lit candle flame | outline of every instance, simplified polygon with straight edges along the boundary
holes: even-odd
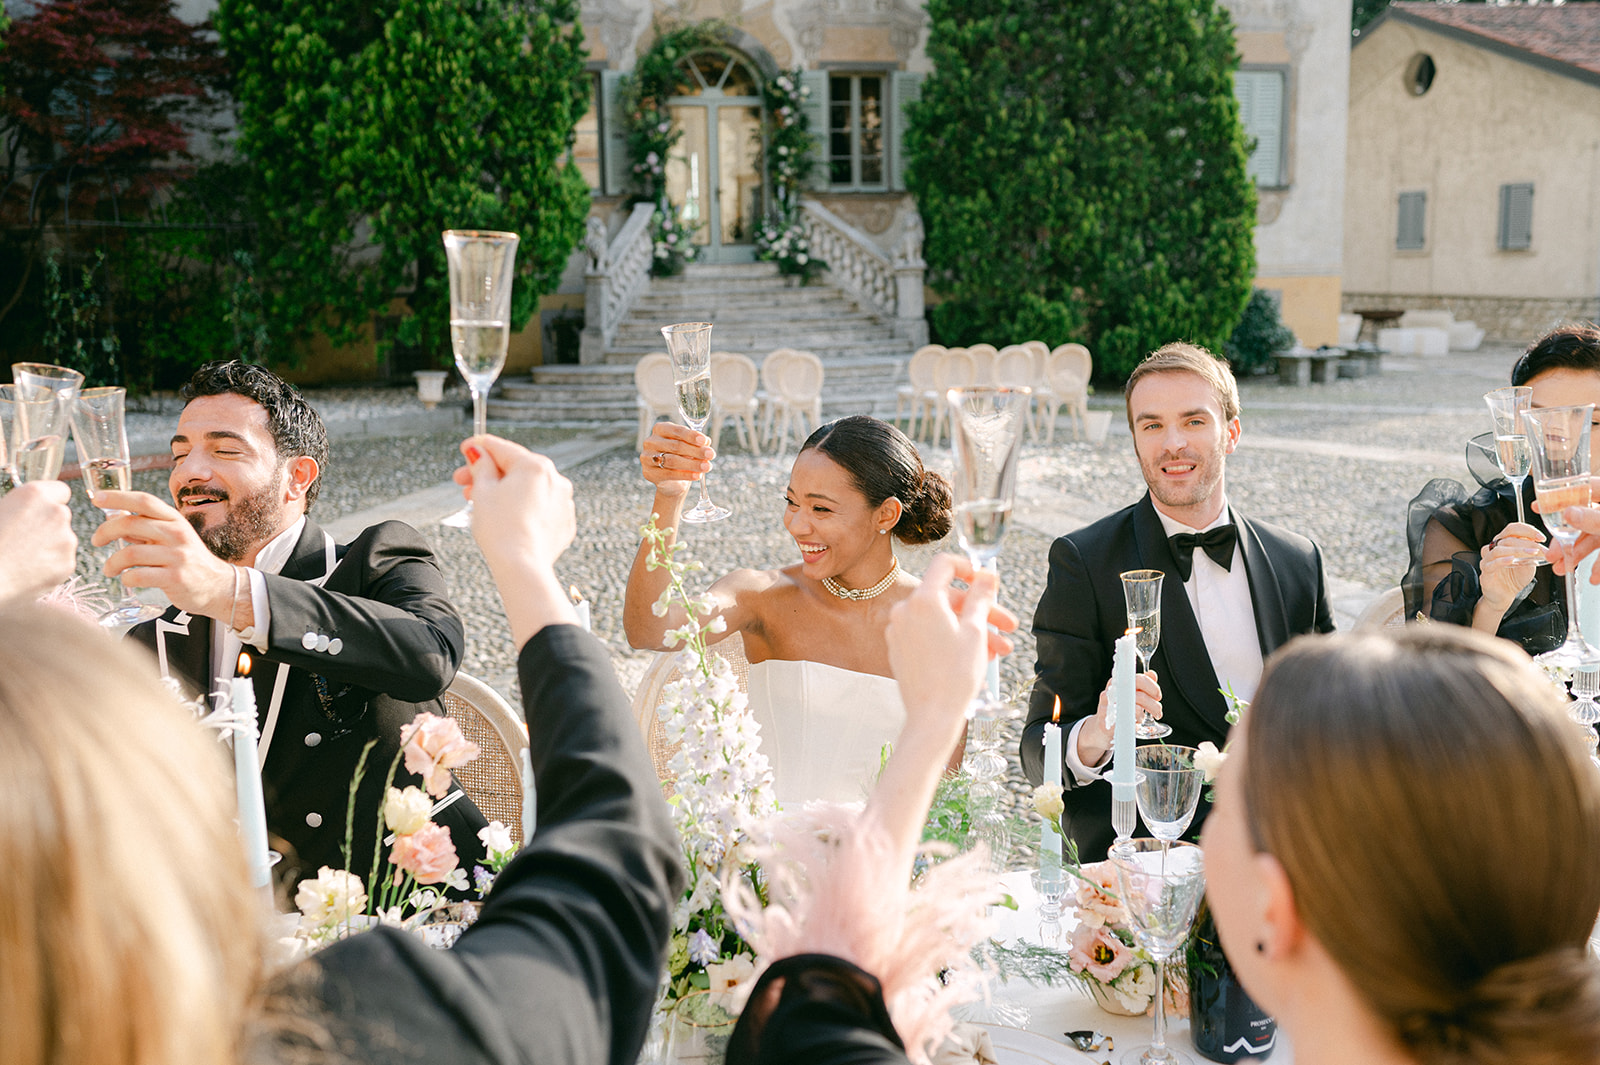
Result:
[[[251,659],[248,653],[240,653],[236,672],[236,676],[247,677],[251,669]]]
[[[1143,628],[1142,626],[1130,626],[1125,631],[1125,635],[1130,636],[1136,635],[1142,632]]]
[[[1054,696],[1054,707],[1052,715],[1052,723],[1059,723],[1061,708],[1061,704],[1059,696]]]
[[[574,604],[583,601],[583,596],[578,587],[574,584],[569,585],[569,597]]]

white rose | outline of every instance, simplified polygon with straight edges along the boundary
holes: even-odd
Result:
[[[1203,772],[1204,780],[1209,783],[1214,781],[1218,772],[1228,757],[1227,752],[1221,751],[1210,741],[1203,741],[1199,746],[1194,757],[1195,766]]]
[[[385,823],[391,831],[399,835],[408,835],[417,832],[428,822],[433,802],[423,790],[414,786],[409,786],[402,790],[392,787],[388,789],[383,811]]]
[[[706,966],[711,1002],[730,1012],[737,1012],[750,988],[740,986],[754,975],[754,965],[751,955],[740,953],[723,963],[712,963]]]
[[[352,916],[365,910],[368,900],[360,879],[344,870],[335,870],[323,865],[315,880],[302,880],[298,886],[295,901],[302,915],[300,924],[303,929],[310,930],[347,921]]]
[[[477,834],[489,855],[502,854],[513,850],[513,843],[509,827],[496,820],[479,830]]]

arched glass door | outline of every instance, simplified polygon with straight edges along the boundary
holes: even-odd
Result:
[[[668,99],[674,125],[684,133],[667,159],[665,178],[668,197],[684,221],[696,227],[691,241],[702,248],[701,259],[708,262],[753,262],[755,231],[765,212],[762,104],[757,73],[748,60],[726,51],[704,51],[690,55],[678,65],[679,83],[676,94]]]

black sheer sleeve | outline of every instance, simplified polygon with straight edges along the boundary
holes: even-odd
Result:
[[[1511,484],[1503,479],[1488,484],[1470,497],[1460,482],[1443,478],[1430,481],[1409,504],[1407,533],[1410,564],[1402,583],[1407,617],[1470,626],[1482,594],[1479,572],[1482,548],[1517,518],[1515,496]],[[1497,634],[1521,645],[1532,655],[1557,647],[1565,636],[1564,589],[1547,566],[1541,566],[1530,588],[1503,618]],[[1541,518],[1530,510],[1527,514],[1528,523],[1545,532]],[[1525,499],[1532,499],[1531,484],[1525,490]]]

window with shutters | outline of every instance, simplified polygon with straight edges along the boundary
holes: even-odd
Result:
[[[1534,188],[1533,183],[1503,184],[1500,189],[1499,228],[1498,245],[1501,250],[1527,250],[1531,248],[1532,226],[1532,207]]]
[[[1399,193],[1396,250],[1421,250],[1425,248],[1426,240],[1426,193],[1422,191],[1407,191]]]
[[[1285,164],[1285,146],[1287,139],[1286,68],[1243,68],[1234,74],[1235,93],[1239,104],[1240,118],[1250,149],[1246,172],[1261,187],[1285,187],[1288,183]]]
[[[829,186],[836,190],[881,191],[888,189],[886,93],[889,78],[883,73],[833,73],[828,74],[828,102],[825,161]]]
[[[589,108],[574,126],[574,137],[570,155],[592,192],[601,192],[603,170],[602,163],[603,141],[602,128],[601,73],[593,70],[589,75]]]

